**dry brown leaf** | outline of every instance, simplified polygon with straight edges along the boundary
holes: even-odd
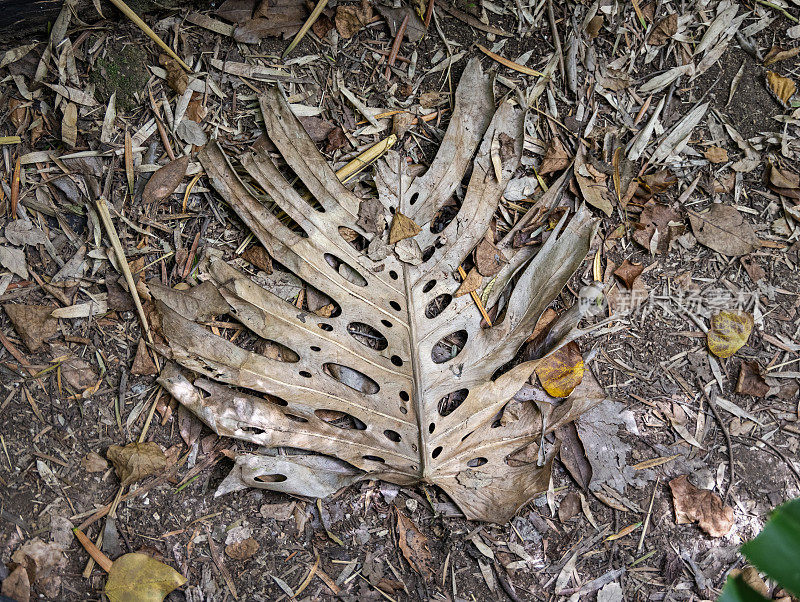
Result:
[[[16,602],[29,602],[30,598],[30,585],[28,573],[24,566],[19,565],[3,580],[0,589],[0,594]]]
[[[131,369],[131,374],[138,375],[152,375],[157,373],[158,371],[148,352],[147,346],[143,338],[140,338],[134,360]]]
[[[559,452],[559,458],[569,473],[584,490],[588,490],[592,477],[592,469],[591,465],[586,457],[583,445],[574,423],[569,423],[557,431],[557,437],[560,441]]]
[[[582,145],[576,157],[574,174],[584,200],[590,205],[602,211],[609,217],[614,209],[610,198],[606,176],[598,171],[588,160],[585,148]]]
[[[171,567],[146,554],[138,553],[128,553],[114,561],[109,571],[109,575],[104,591],[110,602],[162,602],[170,592],[186,583],[186,578]]]
[[[711,326],[707,334],[707,341],[709,349],[713,354],[721,358],[728,358],[737,352],[747,341],[752,331],[754,322],[752,314],[742,311],[729,311],[723,310],[711,318]]]
[[[95,452],[89,452],[81,461],[81,465],[84,470],[89,473],[104,472],[108,467],[108,462],[101,456]]]
[[[422,534],[411,519],[399,512],[397,514],[397,522],[398,544],[403,555],[413,570],[419,574],[426,582],[431,580],[434,575],[434,569],[432,556],[427,542],[427,538]]]
[[[361,6],[349,5],[338,5],[334,20],[336,28],[340,36],[344,39],[348,39],[369,23],[372,18],[372,10],[371,6],[367,0],[362,0]]]
[[[480,287],[483,281],[483,278],[476,268],[472,268],[462,282],[454,294],[454,297],[459,297],[475,291]]]
[[[554,398],[567,398],[581,382],[584,374],[584,364],[580,349],[576,343],[572,341],[543,359],[537,368],[536,373],[545,391]]]
[[[304,3],[293,0],[262,0],[252,18],[240,24],[234,31],[234,39],[238,42],[249,44],[255,44],[265,37],[275,37],[282,36],[287,39],[295,35],[306,21],[308,14]]]
[[[710,491],[699,489],[690,483],[685,474],[670,481],[669,485],[672,493],[677,525],[698,522],[700,527],[712,537],[722,537],[729,533],[734,523],[734,510],[728,506],[724,506],[719,496]]]
[[[762,267],[757,262],[757,258],[752,255],[745,255],[740,258],[740,261],[745,270],[753,282],[757,282],[764,279],[766,277],[766,273]]]
[[[775,192],[783,196],[797,200],[800,199],[800,175],[787,169],[783,169],[773,164],[769,170],[768,186]]]
[[[476,248],[474,257],[477,271],[483,276],[490,277],[496,275],[502,268],[506,261],[501,251],[490,241],[486,238],[483,238]]]
[[[398,211],[394,215],[391,226],[389,236],[389,244],[392,245],[404,239],[413,237],[418,234],[421,230],[420,226],[415,223],[413,219],[410,218]]]
[[[241,561],[249,559],[257,553],[260,547],[257,541],[251,537],[249,537],[238,542],[226,546],[225,553],[232,559]]]
[[[704,151],[704,155],[708,161],[714,164],[719,164],[728,162],[729,159],[727,150],[723,148],[715,146],[711,146]]]
[[[273,273],[273,269],[272,258],[264,247],[259,244],[255,244],[248,247],[242,254],[242,258],[252,264],[259,269],[263,271],[268,275]]]
[[[586,31],[591,39],[597,38],[603,25],[604,21],[604,17],[601,15],[597,15],[589,21],[586,27]]]
[[[143,202],[148,203],[159,202],[171,195],[181,183],[186,173],[189,163],[189,156],[185,155],[170,162],[153,173],[146,185],[143,194]]]
[[[766,78],[767,84],[767,88],[780,104],[787,108],[790,106],[790,103],[797,91],[797,87],[794,81],[788,78],[782,76],[772,71],[767,71]]]
[[[640,187],[636,194],[637,197],[648,200],[657,195],[664,193],[672,187],[677,184],[677,179],[670,170],[661,170],[656,172],[642,176],[639,180]]]
[[[32,586],[36,587],[46,599],[54,600],[58,598],[61,592],[61,577],[67,563],[63,548],[56,543],[43,541],[36,537],[26,542],[11,555],[11,561],[23,567],[27,572]]]
[[[618,277],[628,290],[632,289],[636,280],[642,273],[644,269],[643,264],[636,263],[632,263],[626,258],[621,265],[614,271],[614,275]]]
[[[690,222],[693,234],[699,243],[727,256],[735,256],[744,255],[761,247],[760,243],[751,225],[744,220],[740,212],[730,205],[712,204],[708,212],[703,214],[690,213]]]
[[[166,457],[160,446],[154,442],[148,442],[138,443],[134,442],[123,447],[115,445],[108,447],[107,457],[113,464],[124,487],[136,482],[150,475],[162,472],[166,468],[167,462]]]
[[[553,137],[549,144],[539,170],[540,175],[561,171],[569,166],[570,162],[570,157],[559,138]]]
[[[740,366],[740,370],[735,392],[739,394],[750,395],[756,397],[765,397],[770,389],[764,378],[764,373],[757,361],[748,362],[743,361]]]
[[[789,49],[785,49],[777,46],[772,46],[764,58],[764,66],[766,67],[781,61],[793,58],[799,54],[800,54],[800,47],[797,47]]]
[[[68,148],[72,148],[75,146],[77,139],[77,119],[78,115],[77,106],[75,103],[67,103],[64,110],[62,121],[62,128],[61,132],[62,136],[62,140]]]
[[[605,398],[590,372],[544,425],[534,404],[510,401],[534,372],[538,360],[510,364],[540,316],[585,258],[595,221],[586,207],[561,215],[538,248],[500,247],[508,261],[495,276],[500,284],[483,293],[490,308],[502,294],[511,294],[503,322],[492,328],[481,328],[480,312],[471,296],[452,297],[459,284],[459,270],[490,228],[505,188],[521,165],[525,114],[509,102],[495,109],[491,79],[474,59],[464,69],[441,148],[424,174],[412,173],[400,154],[392,151],[376,163],[374,182],[378,199],[388,211],[405,215],[422,229],[416,237],[403,239],[381,254],[375,245],[382,238],[356,225],[361,199],[343,185],[294,115],[281,91],[270,87],[259,100],[265,129],[276,150],[251,149],[237,158],[243,170],[306,235],[299,235],[242,185],[220,144],[212,140],[197,154],[210,183],[284,269],[279,272],[297,283],[281,296],[221,258],[210,257],[197,267],[204,285],[215,286],[228,314],[235,316],[247,334],[235,341],[214,334],[184,303],[183,292],[153,285],[165,355],[196,375],[193,380],[169,363],[158,380],[177,399],[201,418],[217,433],[268,448],[293,447],[315,454],[269,454],[252,448],[235,455],[235,466],[216,493],[252,487],[322,498],[352,483],[375,477],[405,486],[423,481],[442,488],[469,519],[503,522],[549,484],[551,463],[521,462],[512,466],[505,458],[521,449],[536,448],[538,440]],[[328,296],[336,310],[323,318],[296,304],[298,291],[311,287]],[[255,335],[293,350],[296,362],[284,362],[262,356],[249,344]],[[275,166],[275,152],[325,211],[312,211]],[[489,153],[493,140],[501,141],[501,182],[496,177]],[[435,231],[436,215],[444,206],[453,216],[443,231]],[[468,182],[461,206],[447,204],[468,173]],[[553,334],[552,349],[564,343],[571,328]],[[347,241],[348,231],[358,232],[359,238]],[[491,428],[499,414],[501,426]]]
[[[188,75],[178,62],[174,58],[162,53],[159,57],[159,62],[164,68],[166,72],[166,81],[170,88],[180,95],[184,94],[189,84]]]
[[[35,305],[5,304],[4,309],[15,329],[29,350],[33,353],[39,350],[44,342],[58,333],[58,320],[52,317],[53,307]]]
[[[581,506],[580,499],[577,493],[573,491],[569,491],[559,504],[558,509],[558,517],[560,522],[564,523],[579,514],[581,510]]]
[[[678,13],[672,13],[660,20],[652,29],[647,41],[649,45],[658,46],[665,44],[671,37],[677,33],[678,27]]]
[[[386,227],[385,208],[378,199],[372,198],[361,202],[359,206],[357,226],[367,232],[373,234],[378,235],[382,234]]]

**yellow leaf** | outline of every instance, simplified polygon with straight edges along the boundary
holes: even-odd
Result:
[[[105,592],[111,602],[162,602],[167,595],[176,588],[186,583],[186,578],[172,568],[145,554],[137,553],[130,553],[124,555],[116,560],[111,567],[108,580],[105,587]]]
[[[584,374],[584,363],[578,345],[574,342],[570,342],[543,360],[536,369],[536,373],[545,391],[553,397],[563,398],[568,397],[581,382]]]
[[[608,536],[604,541],[611,541],[622,538],[630,533],[635,530],[642,525],[641,521],[622,528],[618,533]]]
[[[788,107],[792,98],[797,93],[797,88],[795,82],[772,71],[767,71],[766,77],[768,89],[783,106]]]
[[[709,350],[715,355],[721,358],[728,358],[737,352],[748,340],[753,328],[753,316],[747,312],[735,311],[722,311],[711,318],[711,327],[708,332],[707,339]]]

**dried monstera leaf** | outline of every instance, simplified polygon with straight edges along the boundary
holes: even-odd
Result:
[[[460,284],[459,267],[485,237],[505,187],[521,162],[524,112],[507,102],[495,110],[490,81],[476,60],[468,65],[457,90],[454,114],[435,160],[423,175],[415,177],[405,171],[405,160],[392,152],[378,164],[374,178],[383,222],[401,214],[421,228],[390,246],[385,229],[366,230],[359,218],[361,201],[340,183],[276,88],[260,98],[267,133],[292,173],[284,175],[266,152],[248,152],[232,160],[214,140],[198,156],[213,185],[277,262],[332,302],[334,310],[324,316],[307,309],[299,295],[288,303],[223,261],[209,256],[200,269],[201,277],[215,286],[224,299],[229,319],[238,319],[252,334],[292,351],[267,357],[211,333],[181,299],[187,294],[162,288],[155,293],[168,353],[181,366],[201,375],[192,381],[176,365],[162,373],[161,384],[217,433],[262,445],[258,453],[242,453],[217,494],[249,486],[320,497],[362,479],[382,479],[402,485],[426,482],[440,486],[469,518],[503,523],[535,495],[547,490],[553,449],[544,455],[544,465],[537,464],[541,439],[605,398],[590,372],[565,400],[552,400],[544,425],[538,404],[515,399],[541,360],[512,363],[540,316],[585,258],[595,224],[585,207],[566,212],[541,246],[512,247],[515,233],[527,224],[525,217],[495,245],[504,260],[483,300],[497,315],[491,328],[481,328],[481,315],[470,295],[454,296]],[[442,230],[430,228],[438,212],[451,198],[471,165],[473,170],[459,212]],[[499,171],[491,162],[491,142],[507,138]],[[306,189],[298,194],[286,181],[296,176]],[[552,347],[565,343],[571,335],[567,331]],[[380,242],[387,252],[369,253]]]

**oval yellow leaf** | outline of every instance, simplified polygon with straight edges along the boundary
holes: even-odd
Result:
[[[136,553],[130,553],[122,556],[113,562],[105,588],[105,592],[111,602],[162,602],[169,593],[186,582],[186,578],[171,567],[146,554]]]
[[[707,341],[709,349],[716,357],[727,358],[735,354],[748,340],[753,328],[753,316],[747,312],[737,311],[727,311],[723,310],[711,318],[711,327],[707,334]]]
[[[553,397],[562,398],[568,397],[581,382],[584,374],[584,362],[578,346],[575,342],[570,342],[543,360],[536,369],[536,373],[545,391]]]

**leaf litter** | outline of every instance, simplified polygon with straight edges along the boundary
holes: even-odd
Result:
[[[399,509],[420,536],[409,537],[433,559],[428,585],[453,596],[579,592],[615,599],[628,588],[697,590],[727,569],[726,558],[691,525],[677,529],[671,519],[641,523],[651,512],[671,515],[654,480],[686,474],[706,492],[727,482],[728,461],[747,466],[734,476],[735,531],[756,529],[767,510],[793,491],[790,458],[797,450],[794,313],[799,210],[792,30],[778,5],[715,3],[706,6],[497,4],[471,6],[343,4],[311,5],[252,1],[224,3],[216,12],[145,15],[153,36],[112,27],[89,29],[66,7],[48,43],[9,46],[0,52],[9,120],[2,137],[4,167],[0,291],[4,307],[44,307],[35,321],[3,312],[0,370],[16,384],[0,393],[4,463],[22,472],[35,449],[43,495],[77,516],[113,499],[103,458],[69,473],[102,440],[123,446],[143,431],[155,434],[165,459],[127,495],[148,495],[148,504],[106,524],[137,520],[132,550],[150,543],[137,535],[163,526],[164,542],[181,540],[189,557],[206,554],[221,587],[248,591],[236,572],[275,550],[286,566],[272,571],[271,595],[332,592],[402,597],[420,575],[390,556],[401,541],[383,537],[378,521]],[[525,285],[526,267],[573,226],[581,199],[601,225],[586,259],[541,298],[559,311],[530,346],[530,362],[557,362],[552,375],[581,381],[572,393],[538,369],[494,416],[489,429],[527,428],[513,453],[482,453],[481,429],[464,429],[456,449],[473,450],[454,482],[462,497],[431,487],[409,487],[419,476],[399,470],[387,452],[418,445],[404,455],[437,464],[453,451],[415,443],[429,426],[422,418],[410,433],[350,407],[311,405],[249,387],[225,387],[249,372],[207,359],[181,374],[201,398],[238,409],[227,422],[206,409],[222,439],[167,395],[149,388],[175,343],[155,306],[170,302],[176,314],[222,340],[279,366],[270,376],[301,370],[318,354],[310,386],[323,376],[358,399],[387,399],[392,385],[327,349],[298,352],[299,338],[253,329],[265,315],[249,295],[261,287],[334,341],[381,358],[395,373],[428,374],[413,363],[428,356],[443,375],[430,398],[410,390],[405,420],[413,425],[419,398],[435,419],[431,442],[464,417],[477,393],[453,384],[497,368],[501,379],[522,364],[474,363],[481,332],[501,332]],[[280,475],[305,475],[305,494],[325,495],[352,481],[354,487],[316,507],[299,498],[280,513],[284,525],[321,527],[329,547],[320,558],[299,538],[295,551],[271,539],[269,527],[228,542],[215,516],[207,533],[187,511],[214,487],[205,476],[220,454],[236,462],[221,491],[231,491],[259,474],[281,492]],[[404,307],[418,292],[387,299],[382,283],[405,284],[452,245],[459,247],[459,260],[442,267],[423,297],[441,331],[416,357],[402,341],[392,300]],[[545,493],[520,509],[512,527],[459,528],[470,498],[493,490],[485,474],[498,465],[500,473],[542,474],[525,499],[501,501],[513,509],[539,490]],[[376,435],[354,465],[282,441],[269,453],[247,407],[275,406],[270,421],[296,417],[288,432],[333,433],[336,440]],[[482,124],[463,145],[451,123],[466,123],[454,91],[472,55],[495,77]],[[86,81],[102,69],[106,78],[119,43],[146,47],[148,83],[126,102],[122,86],[109,99]],[[295,113],[326,155],[289,151],[277,127],[263,127],[259,98],[277,81],[289,107],[270,106],[290,126]],[[615,321],[547,356],[588,313],[575,310],[581,287],[601,278]],[[627,403],[571,426],[563,406],[597,378],[607,389],[590,395]],[[391,130],[392,152],[339,188],[329,173],[349,163]],[[615,567],[600,575],[590,558],[605,553],[594,533],[640,559],[622,581]],[[210,594],[216,578],[183,560],[183,550],[155,543],[190,576],[186,597]],[[484,136],[487,120],[509,106],[530,108],[517,133]],[[34,515],[11,506],[1,528],[18,528],[3,559],[23,545]],[[677,546],[688,571],[638,583],[639,571],[670,564],[669,542]],[[93,199],[105,195],[123,254],[109,253],[108,230]],[[18,597],[42,588],[18,567],[3,582]],[[358,291],[384,308],[385,318],[359,311],[342,288]],[[245,211],[221,189],[237,180],[256,201]],[[343,524],[342,500],[360,495],[366,515]],[[725,311],[753,316],[748,328],[719,323]],[[141,301],[154,340],[136,329],[135,301]],[[182,524],[162,526],[164,505],[177,508]],[[285,41],[306,26],[297,46],[280,61]],[[298,188],[290,198],[263,185],[274,181]],[[442,171],[435,159],[439,145],[457,168]],[[251,225],[266,212],[276,217],[267,233]],[[462,550],[441,545],[446,535],[471,542]],[[215,508],[248,508],[229,497],[214,500]],[[325,207],[318,197],[333,185],[336,202]],[[308,242],[287,244],[287,228]],[[251,172],[267,169],[277,169],[263,182]],[[321,273],[337,290],[311,282]],[[453,314],[470,318],[464,323],[443,324]],[[203,162],[217,143],[219,162]],[[77,168],[73,154],[99,169]],[[302,160],[312,161],[315,172],[302,172]],[[285,263],[287,247],[301,259]],[[545,567],[538,576],[519,567]],[[81,433],[62,442],[56,433]]]

